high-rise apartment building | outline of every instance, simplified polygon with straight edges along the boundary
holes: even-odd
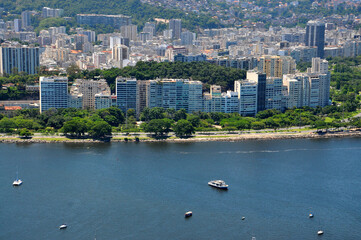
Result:
[[[162,101],[162,107],[166,109],[171,108],[177,110],[178,110],[182,109],[182,105],[179,109],[177,108],[181,105],[178,103],[181,103],[177,97],[181,97],[182,95],[183,89],[181,83],[174,79],[163,79],[162,81],[161,79],[162,87],[162,94],[163,92]]]
[[[189,32],[190,31],[186,31],[181,33],[181,45],[191,45],[193,44],[193,40],[197,39],[196,38],[195,33]]]
[[[128,59],[129,59],[129,49],[127,46],[123,45],[117,45],[112,48],[112,59],[114,60],[116,68],[117,67],[122,68],[123,66],[123,60]]]
[[[267,78],[266,83],[266,104],[265,109],[270,109],[283,110],[283,98],[282,91],[283,83],[282,78]]]
[[[95,98],[96,94],[102,94],[102,96],[109,96],[109,100],[110,98],[111,92],[109,87],[107,83],[104,79],[96,80],[95,80],[76,79],[72,86],[70,90],[70,94],[72,95],[76,95],[76,96],[80,94],[82,95],[82,108],[85,109],[96,109],[96,107]]]
[[[36,74],[38,70],[40,64],[39,47],[29,46],[25,46],[15,43],[3,43],[0,48],[0,74],[10,74],[15,72],[13,71],[21,72],[25,72],[29,74]]]
[[[317,21],[312,20],[307,23],[306,29],[305,44],[307,46],[316,46],[317,48],[317,57],[324,58],[325,35],[325,23],[318,21]]]
[[[127,38],[129,38],[129,40],[136,41],[137,39],[137,25],[125,25],[120,27],[120,31],[122,35],[122,37]]]
[[[312,62],[311,71],[313,73],[327,73],[329,72],[328,67],[328,61],[320,58],[312,58]]]
[[[55,76],[53,77],[40,77],[39,81],[40,81],[39,87],[40,99],[40,112],[42,112],[50,109],[51,108],[67,108],[68,106],[68,79],[65,77],[59,77]]]
[[[42,17],[45,18],[52,18],[61,17],[63,15],[64,11],[63,9],[54,9],[47,7],[43,7],[42,12]]]
[[[146,106],[150,108],[159,107],[163,107],[163,85],[161,81],[159,80],[149,80],[148,82],[147,80],[146,99]]]
[[[147,108],[147,88],[149,85],[150,80],[144,80],[142,81],[137,81],[137,89],[136,108],[136,114],[138,118],[146,106]]]
[[[21,19],[14,19],[14,31],[16,32],[20,32],[22,28],[22,23]]]
[[[312,59],[312,64],[310,76],[312,78],[318,78],[319,80],[319,106],[323,107],[329,105],[330,93],[330,87],[331,75],[329,70],[328,69],[328,61],[326,60],[321,59],[317,58],[313,58],[315,59]]]
[[[330,73],[328,70],[328,61],[318,58],[314,58],[312,61],[312,68],[308,69],[308,73],[302,73],[296,74],[284,75],[283,79],[285,102],[285,107],[288,108],[297,107],[297,108],[305,106],[314,107],[318,106],[323,107],[329,105],[330,85]]]
[[[283,90],[283,94],[285,98],[285,108],[289,109],[294,107],[299,108],[303,106],[302,90],[303,84],[302,82],[295,78],[295,76],[291,75],[284,75],[283,78],[283,86],[284,86]]]
[[[153,23],[148,22],[146,23],[145,24],[143,30],[143,32],[148,33],[152,34],[151,35],[151,36],[155,36],[156,25]]]
[[[199,81],[185,81],[185,84],[188,84],[188,92],[189,90],[188,99],[188,113],[199,112],[197,111],[202,111],[203,107],[202,100],[203,102],[202,89],[202,83]]]
[[[83,24],[91,26],[94,26],[98,24],[110,25],[114,27],[119,29],[121,26],[130,25],[131,23],[131,17],[123,15],[113,15],[93,14],[77,14],[77,23],[79,24]]]
[[[107,60],[107,55],[105,53],[101,52],[96,52],[92,54],[93,58],[93,63],[96,68],[101,69],[102,67],[102,65],[106,64]]]
[[[210,108],[210,112],[221,112],[222,110],[222,95],[221,86],[217,85],[211,85],[210,88],[210,101],[211,99]]]
[[[225,113],[238,113],[239,111],[239,107],[238,92],[228,91],[226,93],[222,93],[222,112]]]
[[[240,80],[234,82],[234,91],[238,93],[239,105],[239,114],[243,116],[255,116],[257,112],[257,101],[258,97],[257,95],[258,91],[257,87],[257,83],[252,81],[246,80]]]
[[[23,11],[21,14],[21,16],[22,24],[21,24],[23,29],[27,29],[30,25],[31,27],[31,15],[30,11]]]
[[[172,30],[172,38],[176,39],[180,39],[181,35],[182,28],[181,19],[171,19],[169,22],[169,29]]]
[[[246,79],[252,82],[258,83],[257,84],[257,112],[262,111],[266,109],[266,74],[258,72],[253,70],[248,70],[250,71],[247,71]]]
[[[185,109],[189,113],[200,111],[202,111],[203,107],[202,88],[202,83],[199,81],[194,81],[186,79],[159,79],[157,80],[148,80],[138,84],[138,97],[137,104],[138,108],[137,111],[141,112],[144,108],[144,102],[146,103],[146,107],[152,108],[157,107],[162,107],[166,109],[174,109],[177,111],[181,109]]]
[[[296,63],[294,59],[292,57],[288,56],[274,56],[266,55],[259,58],[258,66],[258,71],[265,73],[267,77],[276,77],[281,78],[285,74],[291,74],[295,73],[296,69]]]
[[[82,109],[83,101],[83,96],[82,94],[74,95],[68,94],[68,107],[71,108]]]
[[[109,94],[100,93],[96,94],[95,95],[95,109],[101,109],[108,108],[112,106],[112,101],[111,97],[113,97]]]
[[[96,36],[95,31],[89,30],[85,30],[81,28],[77,28],[76,31],[77,29],[77,34],[81,35],[85,35],[87,38],[88,42],[90,42],[91,43],[96,41]]]
[[[126,114],[127,110],[132,109],[136,110],[137,100],[137,80],[133,78],[129,78],[117,77],[116,82],[116,88],[117,104],[120,109]]]

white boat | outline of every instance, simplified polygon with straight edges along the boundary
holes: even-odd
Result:
[[[189,211],[185,213],[185,218],[188,218],[192,216],[192,211]]]
[[[318,235],[322,235],[324,232],[321,230],[320,229],[317,233]]]
[[[226,190],[228,189],[228,185],[222,180],[215,180],[208,182],[208,185],[213,187]]]
[[[18,178],[18,171],[17,174],[16,179],[13,183],[13,186],[19,186],[23,183],[21,179]]]
[[[244,220],[245,220],[245,219],[244,215],[241,219]]]
[[[59,226],[59,229],[63,229],[67,228],[67,225],[65,224],[63,224]]]
[[[313,218],[314,216],[311,212],[309,215],[309,218]]]

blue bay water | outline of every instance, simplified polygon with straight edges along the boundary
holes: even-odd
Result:
[[[25,239],[30,240],[53,239],[94,239],[95,233],[97,239],[250,239],[255,236],[258,240],[289,239],[361,239],[361,138],[309,140],[305,139],[233,142],[181,143],[126,143],[80,144],[59,143],[49,144],[0,144],[0,240]],[[228,191],[221,191],[208,186],[207,181],[222,178],[230,186]],[[19,177],[25,182],[18,188],[11,187],[18,167]],[[193,217],[185,220],[184,213],[189,210],[193,211]],[[57,229],[63,223],[69,224],[66,230]],[[316,236],[320,228],[326,233],[322,236]],[[307,217],[311,211],[315,216],[312,220]],[[241,216],[247,217],[243,222]]]

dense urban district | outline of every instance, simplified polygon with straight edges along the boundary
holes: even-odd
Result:
[[[109,139],[113,134],[148,133],[147,137],[163,139],[169,137],[196,137],[201,132],[233,132],[244,133],[272,131],[345,131],[350,128],[361,128],[359,113],[361,97],[361,5],[359,1],[340,0],[324,1],[283,1],[277,2],[255,1],[251,2],[215,0],[201,1],[188,0],[126,1],[104,1],[101,7],[97,1],[47,1],[47,6],[43,6],[43,1],[6,1],[0,2],[0,132],[4,135],[19,135],[25,139],[35,135],[62,135],[72,138]]]

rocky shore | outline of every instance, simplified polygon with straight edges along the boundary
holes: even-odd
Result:
[[[353,137],[361,137],[361,131],[353,131],[351,132],[318,133],[311,132],[305,133],[294,133],[286,132],[276,133],[278,132],[270,133],[255,133],[235,134],[213,135],[215,136],[196,135],[195,137],[187,138],[175,138],[161,139],[159,140],[150,138],[146,139],[140,139],[139,142],[165,142],[176,143],[199,142],[219,141],[226,142],[253,140],[270,140],[293,139],[313,139],[330,138]],[[61,136],[47,138],[49,137],[35,137],[28,139],[23,139],[15,137],[4,137],[0,138],[0,143],[104,143],[105,141],[89,139],[72,139]],[[137,142],[135,137],[126,137],[122,138],[114,138],[109,141],[111,142]]]

